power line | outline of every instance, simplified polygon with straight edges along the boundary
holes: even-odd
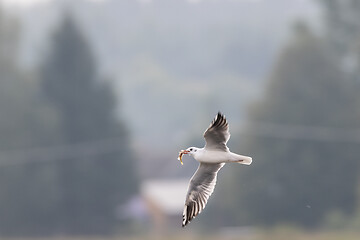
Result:
[[[129,144],[121,138],[113,138],[109,139],[106,139],[94,141],[90,141],[73,144],[61,145],[49,147],[43,147],[27,149],[22,149],[5,152],[0,152],[0,167],[4,166],[35,163],[42,162],[47,162],[68,159],[84,158],[101,154],[113,152],[120,151],[125,149],[124,144]]]
[[[68,159],[81,159],[102,154],[120,151],[125,149],[124,145],[130,144],[121,138],[112,138],[110,139],[104,139],[100,140],[83,142],[74,144],[61,145],[49,147],[43,147],[27,149],[22,149],[4,152],[0,152],[0,167],[23,164],[31,164],[43,162],[49,162]],[[356,129],[336,128],[320,126],[310,126],[298,125],[280,124],[260,122],[253,122],[242,128],[242,130],[237,133],[243,135],[253,135],[259,137],[264,137],[277,138],[291,140],[322,141],[320,142],[337,142],[360,143],[360,129]]]
[[[247,128],[242,130],[242,134],[247,135],[253,135],[263,137],[279,138],[291,140],[304,140],[313,141],[336,142],[360,143],[360,129],[348,128],[341,128],[318,126],[292,125],[288,124],[263,123],[258,122],[253,122],[255,123],[248,124]]]

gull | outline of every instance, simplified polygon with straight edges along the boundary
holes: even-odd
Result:
[[[247,156],[239,155],[235,153],[232,153],[226,145],[230,137],[229,126],[227,121],[224,115],[219,112],[204,133],[204,136],[206,143],[204,148],[190,147],[185,150],[180,151],[178,160],[183,164],[182,157],[184,154],[188,154],[194,158],[195,160],[199,162],[199,167],[191,179],[188,187],[183,214],[182,228],[184,227],[204,209],[210,196],[213,192],[216,184],[217,176],[218,171],[227,163],[238,163],[248,165],[252,164],[252,158]]]

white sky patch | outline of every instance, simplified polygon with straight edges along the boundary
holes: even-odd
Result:
[[[233,0],[231,1],[246,2],[251,2],[258,3],[256,2],[261,2],[264,0]],[[188,2],[193,3],[199,3],[207,0],[187,0]],[[219,2],[222,0],[216,0]]]
[[[28,6],[39,3],[43,3],[52,1],[54,0],[0,0],[0,4],[3,3],[6,5],[15,6]],[[89,0],[87,1],[96,2],[103,2],[107,0]]]
[[[87,1],[96,2],[100,2],[98,3],[102,2],[105,2],[107,0],[89,0]]]
[[[28,6],[31,5],[38,3],[42,3],[52,1],[54,0],[0,0],[0,3],[3,3],[7,5]],[[253,2],[260,2],[264,0],[234,0],[234,1]],[[188,2],[193,3],[198,3],[206,0],[187,0]],[[152,2],[152,0],[138,0],[136,1],[147,3]],[[93,2],[98,2],[100,3],[105,1],[107,0],[87,0]]]
[[[13,5],[28,6],[33,4],[47,2],[51,0],[0,0],[0,3],[3,3],[7,5]]]

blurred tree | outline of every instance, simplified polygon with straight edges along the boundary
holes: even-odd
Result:
[[[54,212],[56,201],[54,189],[55,173],[52,164],[34,164],[33,159],[25,154],[22,150],[54,142],[52,138],[56,124],[55,117],[55,112],[44,103],[40,101],[36,82],[32,81],[31,74],[25,74],[17,65],[16,59],[18,47],[18,40],[19,26],[16,20],[9,17],[0,9],[0,110],[1,114],[0,123],[0,234],[5,235],[25,234],[45,232],[51,227],[53,222],[49,218]]]
[[[313,227],[320,223],[326,214],[333,210],[338,210],[346,214],[354,213],[355,205],[356,180],[358,171],[357,157],[360,153],[358,142],[346,141],[342,139],[326,139],[327,134],[323,139],[312,138],[311,133],[304,137],[292,136],[293,131],[296,126],[318,126],[326,132],[327,128],[345,131],[349,128],[360,128],[359,124],[355,117],[358,111],[353,101],[355,92],[336,64],[327,53],[324,42],[313,36],[304,24],[297,24],[295,28],[295,36],[289,45],[282,53],[264,94],[263,100],[254,105],[250,113],[246,142],[240,152],[252,155],[254,160],[253,165],[232,178],[238,185],[238,198],[231,203],[232,207],[241,206],[237,214],[243,224],[261,224],[270,225],[282,223],[295,223],[309,227]],[[267,136],[258,132],[261,127],[271,131]],[[281,127],[274,129],[273,124]]]
[[[325,21],[326,39],[325,39],[329,46],[329,51],[333,53],[333,56],[342,68],[344,76],[345,75],[354,82],[353,89],[353,99],[354,105],[360,106],[360,98],[358,93],[360,90],[360,45],[359,38],[360,40],[360,2],[357,0],[349,0],[345,1],[337,0],[318,0],[323,8],[322,8],[324,15]],[[360,215],[360,177],[358,180],[358,189],[357,202],[358,208],[357,213],[358,215],[354,221],[359,223]],[[356,110],[357,116],[353,116],[355,121],[360,118],[360,112]]]
[[[59,112],[63,144],[73,144],[114,138],[115,143],[119,143],[118,149],[115,153],[106,151],[95,156],[87,156],[84,151],[84,157],[76,159],[70,158],[58,162],[59,181],[61,192],[60,206],[57,212],[62,232],[71,234],[110,233],[113,229],[116,222],[115,215],[115,209],[118,204],[124,203],[130,195],[136,192],[137,184],[134,169],[134,161],[129,146],[129,137],[124,125],[115,117],[116,101],[109,84],[99,79],[96,70],[96,64],[90,48],[85,38],[79,30],[70,14],[65,14],[64,18],[59,27],[54,33],[52,49],[41,67],[42,88],[45,96],[55,107]],[[100,143],[96,145],[95,150],[102,151],[107,143]]]
[[[359,82],[360,80],[360,45],[359,41],[360,35],[360,2],[357,0],[349,0],[345,1],[339,0],[318,0],[323,8],[325,23],[325,30],[326,42],[330,47],[328,50],[334,54],[334,58],[338,61],[342,68],[352,79]]]

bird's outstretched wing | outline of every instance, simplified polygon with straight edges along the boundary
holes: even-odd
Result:
[[[230,151],[226,145],[230,137],[229,126],[225,116],[218,112],[218,114],[204,133],[204,137],[206,142],[205,149],[210,150]]]
[[[217,173],[224,165],[224,163],[214,164],[200,163],[199,167],[191,179],[189,185],[187,194],[184,208],[183,215],[182,227],[186,226],[189,222],[203,210],[210,196],[213,192],[216,184]]]

